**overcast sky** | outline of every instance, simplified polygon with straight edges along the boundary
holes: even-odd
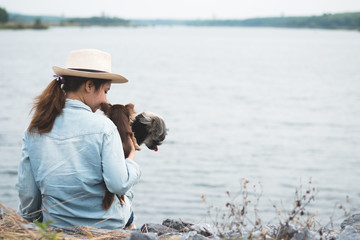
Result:
[[[113,17],[118,17],[130,19],[189,19],[240,19],[256,17],[277,16],[297,16],[320,15],[324,13],[353,12],[360,11],[360,0],[0,0],[0,6],[11,12],[34,15],[50,15],[70,17],[76,17],[99,16],[103,14]]]

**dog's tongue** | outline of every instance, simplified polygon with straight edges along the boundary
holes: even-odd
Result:
[[[154,151],[157,152],[158,150],[157,145]]]

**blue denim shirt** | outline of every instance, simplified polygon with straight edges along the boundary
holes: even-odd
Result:
[[[79,226],[84,225],[93,227],[111,229],[124,227],[130,217],[132,196],[130,188],[139,181],[141,174],[138,164],[130,159],[125,159],[123,151],[121,139],[116,127],[111,120],[101,114],[93,113],[89,107],[80,101],[67,99],[62,114],[57,117],[51,132],[44,134],[31,133],[25,132],[23,143],[21,161],[19,166],[17,187],[20,200],[19,213],[27,219],[32,221],[42,217],[44,221],[50,220],[54,221],[52,226],[57,227]],[[102,200],[106,186],[112,192],[118,194],[126,194],[126,203],[123,207],[115,196],[113,205],[107,211],[102,208]]]

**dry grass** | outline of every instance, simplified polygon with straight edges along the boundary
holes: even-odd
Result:
[[[0,207],[2,210],[0,222],[0,239],[39,239],[41,238],[41,234],[29,229],[25,226],[30,223],[24,219],[15,212],[14,210],[7,207],[0,203]]]
[[[22,239],[26,240],[31,239],[62,239],[66,240],[79,239],[91,239],[95,240],[108,239],[121,239],[129,237],[130,233],[123,230],[106,230],[93,228],[81,227],[75,227],[59,229],[47,228],[46,231],[42,230],[33,223],[31,223],[26,220],[19,215],[18,215],[16,211],[0,203],[0,208],[2,212],[0,214],[0,239]]]

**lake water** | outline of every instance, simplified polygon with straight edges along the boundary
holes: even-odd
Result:
[[[276,217],[273,202],[280,208],[288,209],[293,206],[295,189],[301,186],[306,189],[310,176],[313,186],[318,189],[315,202],[308,207],[311,213],[317,212],[317,219],[325,225],[331,216],[340,217],[342,211],[333,213],[336,203],[344,203],[348,209],[360,207],[360,97],[360,32],[350,31],[308,30],[261,28],[152,27],[146,28],[52,28],[46,31],[0,31],[0,96],[2,109],[0,115],[0,202],[14,208],[19,204],[15,187],[23,133],[30,121],[29,114],[33,97],[39,94],[52,78],[53,73],[51,69],[53,65],[64,66],[69,51],[84,48],[96,48],[112,53],[113,71],[127,77],[131,81],[124,85],[113,85],[108,96],[111,103],[134,103],[137,111],[152,111],[163,116],[170,131],[165,142],[158,152],[153,152],[145,148],[135,156],[141,166],[143,174],[141,182],[135,187],[134,207],[137,225],[147,222],[159,223],[169,217],[195,222],[211,222],[206,212],[209,203],[221,208],[228,200],[226,190],[235,193],[240,190],[240,182],[243,177],[249,180],[250,197],[254,197],[251,186],[261,184],[263,193],[258,206],[261,218],[266,222]],[[200,195],[205,195],[208,203],[203,202]],[[346,195],[351,200],[346,205]]]

